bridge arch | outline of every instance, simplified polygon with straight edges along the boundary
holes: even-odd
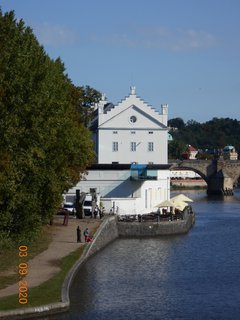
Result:
[[[184,160],[182,161],[178,160],[169,162],[171,165],[170,170],[178,169],[191,170],[197,173],[206,181],[207,185],[207,194],[233,194],[233,189],[236,183],[240,176],[240,160],[232,160],[216,159],[214,160]]]
[[[208,177],[201,171],[195,168],[190,167],[186,166],[180,166],[182,167],[175,166],[171,166],[170,169],[170,171],[179,170],[177,171],[182,170],[187,170],[192,171],[196,173],[204,180],[205,180],[206,183],[208,183]]]

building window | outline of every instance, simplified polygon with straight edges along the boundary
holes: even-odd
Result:
[[[130,123],[135,123],[137,120],[136,115],[135,117],[134,115],[129,118]]]
[[[135,150],[136,152],[136,142],[131,142],[130,146],[130,150],[134,152]]]
[[[118,131],[113,131],[113,134],[118,134]]]
[[[148,151],[152,152],[153,150],[154,152],[154,146],[153,142],[148,142]]]
[[[148,190],[145,190],[145,208],[149,207],[148,206]]]
[[[135,134],[136,132],[135,131],[131,131],[131,134]]]
[[[153,134],[153,131],[150,131],[147,133],[152,134]]]
[[[113,142],[112,147],[113,152],[117,152],[118,150],[118,142]]]

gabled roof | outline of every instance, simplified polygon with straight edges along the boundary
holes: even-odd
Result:
[[[129,123],[127,123],[126,119],[131,119],[131,116],[137,116],[139,121],[132,126],[136,129],[141,129],[144,127],[143,122],[146,121],[146,129],[154,129],[152,130],[160,129],[167,130],[167,113],[168,106],[166,105],[162,106],[162,110],[154,108],[147,103],[142,99],[136,95],[136,88],[131,86],[131,91],[129,95],[122,100],[115,106],[111,103],[107,102],[105,95],[103,95],[101,101],[97,104],[94,113],[94,118],[89,126],[89,128],[93,131],[97,130],[97,128],[102,128],[102,129],[118,127],[119,128],[129,128],[131,127]],[[133,114],[130,115],[131,111]],[[126,126],[123,125],[125,122]]]
[[[167,105],[163,106],[161,111],[154,108],[148,104],[142,99],[136,95],[135,87],[131,87],[131,91],[129,95],[119,103],[114,106],[112,104],[110,108],[103,108],[104,101],[101,101],[98,105],[102,107],[101,114],[101,120],[98,125],[102,127],[111,121],[117,116],[119,117],[121,115],[125,112],[125,117],[130,109],[136,112],[152,122],[154,122],[156,126],[166,129],[167,127]]]
[[[160,118],[155,116],[146,110],[143,110],[143,108],[140,108],[134,104],[127,107],[128,108],[125,107],[120,109],[118,113],[114,112],[113,114],[113,112],[109,114],[111,116],[105,118],[106,120],[102,122],[102,124],[98,127],[105,127],[112,123],[113,122],[115,118],[123,116],[128,113],[132,111],[129,110],[133,110],[138,117],[142,116],[146,119],[149,120],[149,123],[152,123],[158,127],[162,127],[160,128],[164,129],[168,128],[160,121],[162,119]],[[119,120],[118,119],[117,124],[119,123]]]

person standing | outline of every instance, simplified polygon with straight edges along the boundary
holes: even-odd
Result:
[[[94,209],[94,217],[96,220],[99,210],[99,209],[97,205],[96,206]]]
[[[69,211],[68,210],[64,210],[64,218],[63,225],[66,226],[68,225],[69,213]]]
[[[89,236],[89,232],[87,227],[84,231],[84,235],[85,241],[86,243]]]
[[[81,242],[81,230],[79,226],[77,228],[77,242]]]

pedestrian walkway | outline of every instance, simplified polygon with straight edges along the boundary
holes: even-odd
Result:
[[[92,219],[88,218],[84,219],[69,219],[67,227],[63,225],[63,219],[60,215],[54,218],[53,225],[49,228],[52,228],[52,234],[53,238],[47,250],[46,250],[32,259],[28,261],[28,273],[24,280],[28,282],[28,286],[29,288],[38,286],[51,278],[60,271],[60,262],[61,258],[78,249],[79,247],[84,245],[84,239],[83,232],[85,228],[89,228],[89,234],[92,234],[100,224],[102,220],[96,219]],[[0,290],[0,297],[12,295],[18,293],[18,283],[17,283]],[[77,242],[77,228],[79,226],[82,234],[81,238],[82,242]]]

